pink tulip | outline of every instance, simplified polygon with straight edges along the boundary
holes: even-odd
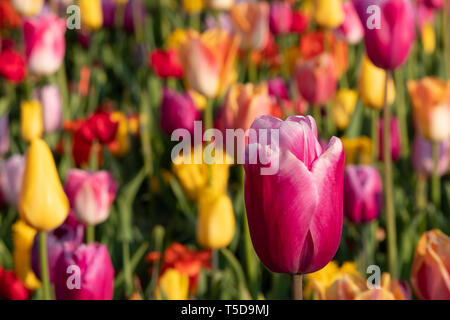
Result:
[[[399,127],[398,119],[394,117],[394,118],[391,119],[391,145],[392,161],[396,161],[400,158],[401,152],[400,130]],[[383,121],[381,118],[378,123],[379,137],[379,160],[382,161],[383,159]]]
[[[62,100],[60,92],[58,86],[54,85],[47,85],[38,90],[34,91],[34,97],[41,102],[44,127],[44,131],[47,133],[52,133],[60,129],[62,120]]]
[[[271,116],[263,116],[256,119],[252,126],[258,135],[259,143],[250,142],[246,149],[245,180],[245,201],[251,237],[256,252],[263,263],[273,272],[295,274],[311,273],[321,269],[332,259],[338,248],[341,237],[343,217],[343,181],[345,157],[342,141],[334,136],[324,151],[320,145],[315,120],[311,117],[293,116],[284,121]],[[265,130],[276,130],[279,134],[279,144],[269,140],[266,145],[259,136]],[[261,169],[267,167],[261,163],[279,163],[279,170],[273,175],[263,175]],[[253,161],[252,151],[255,147],[260,150],[266,161]]]
[[[105,171],[101,171],[93,173],[77,169],[72,169],[68,171],[65,187],[65,191],[69,199],[70,205],[74,209],[76,218],[82,222],[91,225],[96,225],[103,222],[109,217],[110,209],[115,197],[118,186],[111,174]]]
[[[289,32],[291,28],[293,15],[290,4],[282,2],[273,2],[270,6],[270,11],[269,18],[270,28],[273,34],[277,35],[281,34],[285,34]]]
[[[9,152],[10,143],[9,138],[10,140],[9,131],[9,123],[8,116],[0,116],[0,157],[4,155]]]
[[[321,105],[323,104],[333,97],[336,91],[337,87],[336,67],[333,59],[330,54],[325,53],[308,60],[301,65],[296,69],[295,76],[297,81],[298,89],[304,99],[310,103],[316,105]]]
[[[0,163],[0,177],[2,193],[5,200],[8,204],[16,208],[22,184],[22,180],[25,167],[25,157],[20,155],[15,155],[10,158]]]
[[[365,30],[365,42],[367,54],[372,62],[379,67],[388,70],[393,70],[399,67],[406,61],[415,38],[415,19],[413,7],[410,0],[353,0],[353,1]],[[371,12],[371,8],[380,8],[379,24],[377,25],[377,19],[376,10]]]
[[[424,138],[419,134],[416,134],[413,145],[412,158],[413,165],[415,170],[421,174],[430,175],[434,172],[434,164],[432,156],[432,143],[428,140]],[[439,151],[438,174],[441,176],[448,172],[450,165],[450,138],[439,143]]]
[[[343,4],[343,8],[345,15],[344,22],[340,27],[336,29],[336,34],[345,41],[350,44],[354,45],[358,43],[363,39],[364,35],[364,29],[362,25],[358,15],[352,2],[350,1]]]
[[[109,300],[113,299],[114,269],[106,246],[95,243],[87,245],[82,245],[74,250],[69,246],[65,246],[56,263],[55,268],[55,295],[57,300]]]
[[[277,99],[288,100],[289,98],[289,94],[288,89],[282,77],[278,77],[267,81],[268,86],[269,94],[271,97],[275,97]]]
[[[441,9],[443,6],[444,0],[425,0],[425,4],[429,7],[435,9]]]
[[[375,167],[367,166],[348,165],[345,170],[344,181],[344,214],[348,220],[354,223],[369,222],[377,219],[380,214],[382,205],[382,180],[378,171]]]
[[[65,21],[52,14],[48,14],[29,19],[24,20],[23,30],[27,63],[30,69],[33,73],[40,75],[50,75],[56,72],[63,62],[65,51],[65,40],[64,36],[66,27]]]

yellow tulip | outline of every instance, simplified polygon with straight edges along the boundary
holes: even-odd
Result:
[[[339,26],[343,23],[345,16],[343,9],[342,0],[316,0],[314,10],[314,18],[317,24],[322,27],[331,28],[335,28]]]
[[[129,129],[128,119],[121,111],[116,111],[111,114],[111,120],[118,123],[118,128],[115,139],[111,145],[110,149],[113,155],[117,157],[121,157],[127,154],[130,150]]]
[[[23,139],[29,142],[36,138],[41,138],[43,131],[43,124],[42,107],[39,101],[27,101],[21,103],[21,118],[20,116],[21,124],[21,134]]]
[[[91,30],[96,30],[102,27],[103,21],[103,17],[101,0],[79,0],[79,4],[81,15],[81,21],[83,25],[87,28]]]
[[[217,193],[212,190],[208,189],[204,190],[199,201],[198,210],[197,231],[196,229],[197,240],[199,244],[206,248],[213,249],[223,248],[229,245],[233,238],[235,230],[235,216],[234,216],[232,203],[230,199],[227,195]]]
[[[201,12],[204,8],[205,4],[204,5],[204,0],[183,0],[182,3],[183,9],[188,13],[196,14]]]
[[[337,93],[332,104],[332,115],[335,123],[338,129],[342,130],[346,129],[349,124],[350,120],[355,108],[357,101],[358,95],[357,91],[349,89],[340,89]]]
[[[366,105],[373,108],[378,109],[383,109],[384,104],[385,78],[386,74],[385,70],[381,69],[372,64],[372,63],[366,55],[363,56],[358,88],[361,100]],[[394,102],[396,94],[395,87],[393,80],[390,77],[388,84],[388,103],[391,104]]]
[[[31,17],[37,15],[42,9],[44,2],[44,0],[13,0],[12,3],[15,10],[20,14],[27,17]]]
[[[194,90],[190,89],[189,91],[188,89],[188,93],[192,99],[197,109],[201,111],[205,110],[207,104],[207,100],[206,97],[199,93]]]
[[[68,216],[69,208],[69,203],[62,186],[51,151],[45,142],[41,138],[32,140],[26,155],[26,162],[21,191],[20,194],[18,207],[20,216],[26,223],[39,231],[49,231],[54,229],[61,225]]]
[[[178,50],[182,47],[191,36],[196,37],[200,36],[199,35],[198,31],[191,29],[186,30],[184,29],[175,29],[168,37],[166,42],[166,46],[169,48],[173,49]]]
[[[435,50],[436,46],[436,36],[435,31],[432,24],[428,23],[423,27],[421,31],[421,35],[422,43],[424,51],[428,54],[432,54]]]
[[[346,164],[370,164],[372,161],[372,151],[373,153],[372,141],[367,137],[362,137],[358,138],[342,138],[342,142],[344,147],[346,159]]]
[[[31,252],[35,236],[37,231],[21,220],[19,220],[12,226],[14,250],[13,253],[14,265],[15,273],[29,290],[36,290],[42,285],[34,273],[31,266]]]
[[[182,274],[176,269],[168,268],[164,273],[159,279],[159,283],[155,290],[155,296],[157,300],[187,300],[189,291],[189,280],[188,275]]]

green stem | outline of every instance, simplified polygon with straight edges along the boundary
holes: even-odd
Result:
[[[397,254],[396,231],[396,225],[395,210],[393,200],[393,182],[392,167],[391,144],[391,113],[390,106],[387,100],[388,84],[388,80],[390,75],[390,71],[386,70],[384,100],[383,121],[383,144],[384,176],[385,190],[384,188],[385,205],[386,219],[388,254],[388,268],[391,275],[394,279],[397,275]]]
[[[371,129],[373,153],[373,163],[377,163],[379,156],[379,130],[378,126],[379,118],[379,111],[376,109],[372,109],[371,112],[371,118],[372,122],[371,125]]]
[[[46,232],[39,232],[39,238],[40,260],[40,269],[42,284],[43,288],[44,300],[51,300],[50,289],[49,273],[48,262],[47,250],[46,241]]]
[[[125,291],[126,297],[129,297],[132,293],[133,288],[132,281],[131,267],[130,258],[130,250],[128,241],[123,241],[122,244],[122,252],[123,264],[125,283]]]
[[[446,68],[446,78],[447,80],[450,76],[450,48],[449,39],[448,24],[447,20],[449,15],[449,5],[448,1],[444,1],[444,7],[442,11],[442,33],[444,48],[444,60]]]
[[[258,79],[257,71],[258,73],[256,65],[254,64],[252,60],[252,55],[250,50],[247,55],[248,71],[248,82],[253,83],[257,83],[257,77]]]
[[[420,174],[418,177],[417,185],[416,190],[416,206],[417,210],[422,210],[426,208],[427,204],[427,180],[425,175]]]
[[[299,274],[293,274],[291,280],[292,288],[291,286],[292,294],[292,300],[303,300],[303,275]]]
[[[315,105],[314,105],[310,108],[312,108],[312,113],[315,120],[319,135],[319,137],[322,132],[322,110],[321,106]]]
[[[409,144],[408,127],[408,121],[406,105],[405,101],[405,97],[404,72],[402,67],[396,73],[396,78],[395,76],[396,84],[396,88],[398,88],[398,97],[397,110],[399,121],[401,139],[400,137],[401,145],[401,154],[404,159],[408,158],[410,150]]]
[[[86,228],[86,242],[87,244],[95,242],[95,226],[93,225],[87,225]]]
[[[432,200],[436,207],[436,208],[440,208],[441,204],[441,188],[440,184],[439,167],[439,142],[432,142],[432,155],[433,163],[432,184]]]

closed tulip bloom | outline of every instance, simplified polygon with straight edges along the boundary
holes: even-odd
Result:
[[[352,0],[355,6],[365,29],[365,44],[367,53],[370,59],[377,67],[388,70],[393,70],[401,66],[406,60],[409,54],[415,39],[415,16],[413,7],[410,0]],[[373,12],[369,7],[375,5],[381,10],[379,18],[375,17]]]
[[[21,103],[21,115],[20,113],[21,132],[22,138],[30,143],[34,139],[41,137],[43,132],[43,124],[42,107],[39,101],[34,100],[32,101],[26,101]]]
[[[81,15],[81,21],[83,26],[90,30],[96,30],[101,28],[103,24],[102,0],[79,0],[79,4]]]
[[[41,103],[42,109],[43,124],[45,133],[53,133],[61,128],[62,118],[62,98],[58,86],[54,85],[48,85],[39,89],[34,92],[34,97]]]
[[[336,29],[336,34],[341,38],[345,40],[348,44],[354,45],[358,43],[363,39],[364,35],[364,29],[362,25],[358,15],[352,2],[348,1],[343,4],[343,8],[345,16],[343,23]]]
[[[2,266],[0,266],[0,299],[5,300],[27,300],[29,297],[29,292],[28,290],[13,271],[8,271],[4,270]]]
[[[331,28],[335,28],[341,25],[344,20],[345,15],[342,4],[342,0],[317,0],[315,2],[314,13],[314,17],[317,24],[322,27]]]
[[[201,113],[195,106],[192,98],[188,93],[180,94],[169,89],[165,88],[164,90],[161,108],[161,127],[163,132],[170,136],[176,129],[185,129],[189,131],[192,136],[194,133],[194,121],[201,121]]]
[[[309,60],[300,65],[296,70],[295,75],[297,81],[298,89],[304,99],[314,105],[322,105],[332,98],[336,91],[337,87],[336,66],[333,59],[330,54],[324,53]]]
[[[118,123],[118,126],[115,138],[113,141],[108,144],[108,148],[115,157],[122,157],[126,155],[129,151],[131,147],[130,142],[130,137],[131,126],[128,117],[120,111],[116,111],[111,114],[111,120]]]
[[[59,257],[55,267],[55,295],[57,300],[110,300],[113,298],[114,280],[114,269],[106,246],[95,243],[87,245],[82,245],[75,249],[65,247],[64,251]],[[67,270],[73,272],[68,274]]]
[[[413,108],[413,113],[416,127],[422,135],[426,138],[437,142],[447,140],[450,136],[450,82],[445,82],[437,78],[431,77],[427,77],[416,81],[408,81],[407,85],[411,99]]]
[[[44,2],[44,0],[12,0],[12,3],[15,10],[20,14],[27,17],[31,17],[37,15],[42,9]]]
[[[0,170],[1,192],[6,202],[13,207],[17,207],[18,203],[19,196],[22,184],[23,175],[25,168],[25,157],[20,155],[15,155],[10,158],[1,162],[0,165]]]
[[[272,2],[270,6],[270,16],[269,14],[270,29],[274,35],[284,34],[290,32],[293,19],[293,15],[290,3],[280,2]]]
[[[115,23],[116,9],[116,5],[114,0],[101,0],[102,11],[103,23],[103,27],[107,28],[111,28],[113,27]]]
[[[9,132],[9,122],[7,114],[6,115],[0,116],[0,157],[1,157],[7,153],[8,153],[10,145],[10,140],[9,142],[10,137]]]
[[[197,14],[201,12],[204,8],[205,4],[205,0],[182,0],[182,5],[185,12],[193,14]]]
[[[362,101],[366,106],[377,109],[382,109],[384,104],[385,87],[384,85],[386,74],[383,69],[378,68],[371,62],[367,56],[363,56],[360,72],[358,86],[358,90]],[[391,77],[388,81],[388,96],[387,100],[390,105],[395,101],[396,93],[394,81]]]
[[[202,196],[199,201],[198,211],[197,226],[196,234],[198,243],[202,246],[209,249],[220,249],[228,246],[232,240],[235,232],[235,217],[233,211],[233,206],[229,197],[225,194],[220,194],[212,190],[208,189],[202,192]]]
[[[367,137],[362,137],[356,138],[342,138],[342,142],[345,150],[346,158],[346,164],[370,164],[372,161],[372,150],[373,152],[372,141]]]
[[[23,29],[24,35],[26,58],[30,71],[38,75],[50,75],[56,72],[63,62],[65,51],[65,36],[66,24],[64,19],[61,19],[52,14],[46,14],[32,19],[28,19],[24,21]],[[96,0],[87,0],[91,2]]]
[[[19,219],[12,227],[14,248],[13,255],[15,273],[29,290],[37,290],[42,285],[34,273],[31,266],[31,252],[34,239],[37,233],[37,231]]]
[[[183,75],[183,66],[182,66],[179,58],[178,51],[174,49],[168,49],[167,51],[159,50],[159,49],[152,52],[150,56],[150,63],[155,73],[160,77],[165,79],[170,77],[181,78]]]
[[[332,116],[336,125],[338,129],[343,130],[347,128],[349,124],[355,108],[357,103],[358,95],[357,91],[349,89],[340,89],[336,94],[332,104]]]
[[[435,9],[441,9],[443,6],[444,0],[424,0],[425,4],[429,7]]]
[[[129,0],[125,6],[124,25],[125,30],[130,33],[134,33],[136,25],[140,28],[144,28],[145,21],[146,17],[146,8],[144,4],[141,0]]]
[[[344,214],[347,219],[354,223],[370,222],[378,218],[382,208],[382,180],[377,168],[370,166],[360,166],[350,165],[345,168],[344,183]]]
[[[279,77],[272,79],[268,81],[267,82],[268,87],[269,95],[278,99],[288,100],[289,98],[289,91],[285,83],[283,78]]]
[[[40,139],[33,139],[27,152],[25,170],[20,195],[18,208],[21,219],[31,226],[39,231],[49,231],[54,229],[61,225],[67,217],[69,212],[69,202],[62,187],[51,151],[45,142]]]
[[[268,3],[264,2],[242,2],[232,7],[230,14],[235,32],[241,37],[241,49],[248,51],[251,50],[260,50],[264,49],[269,40],[270,31],[269,28],[269,11],[270,9]]]
[[[416,134],[413,145],[412,154],[412,161],[414,168],[418,173],[426,175],[432,175],[434,169],[434,165],[432,155],[432,143],[428,140],[424,138],[419,134]],[[450,138],[439,143],[439,149],[438,172],[439,176],[445,175],[449,171],[450,165]]]
[[[187,275],[180,273],[177,269],[169,268],[159,278],[157,287],[155,289],[155,298],[158,300],[187,300],[189,292],[189,279]]]
[[[213,10],[224,11],[231,9],[231,8],[234,4],[235,0],[206,0],[207,7]]]
[[[436,36],[434,28],[432,24],[431,23],[427,23],[421,30],[421,36],[423,48],[426,54],[433,54],[436,48]]]
[[[391,149],[392,161],[396,161],[400,158],[401,152],[400,130],[399,125],[398,119],[394,116],[391,120]],[[378,122],[379,138],[379,155],[378,157],[381,162],[383,158],[383,121],[381,118]]]
[[[265,115],[269,115],[271,111],[271,101],[268,92],[268,88],[266,84],[255,85],[250,83],[248,84],[236,84],[232,86],[227,95],[220,119],[220,127],[224,129],[243,129],[244,131],[248,130],[255,119],[260,116]]]
[[[181,46],[180,53],[181,60],[185,72],[185,76],[189,87],[209,98],[213,98],[226,91],[236,75],[234,69],[234,63],[238,48],[239,39],[231,36],[227,32],[219,29],[212,29],[205,32],[200,36],[190,33],[185,43]]]
[[[439,230],[432,230],[423,234],[417,245],[411,270],[410,281],[415,294],[420,300],[450,300],[450,238]]]
[[[0,51],[0,76],[4,78],[10,82],[14,84],[20,83],[24,79],[26,75],[26,69],[25,60],[22,54],[13,49],[5,49]]]
[[[67,179],[65,186],[65,190],[70,202],[71,207],[73,208],[76,216],[79,221],[92,225],[96,225],[103,222],[109,217],[110,211],[110,207],[114,201],[118,187],[118,185],[110,173],[106,171],[101,171],[93,173],[77,169],[68,170]]]
[[[333,137],[325,151],[320,145],[315,120],[311,117],[289,117],[285,122],[269,115],[258,118],[251,127],[260,133],[259,129],[279,129],[279,142],[272,151],[270,144],[259,143],[247,146],[246,153],[248,161],[245,165],[245,202],[250,233],[255,251],[263,263],[273,272],[295,274],[310,273],[321,269],[332,259],[337,250],[341,238],[343,214],[343,181],[345,158],[343,145],[338,138]],[[254,156],[249,148],[253,148],[265,150],[264,155],[269,163],[279,162],[279,170],[273,175],[262,175],[261,170],[264,166],[254,159],[247,156]]]

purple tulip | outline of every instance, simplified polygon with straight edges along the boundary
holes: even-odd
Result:
[[[401,148],[400,133],[398,119],[394,117],[394,118],[391,119],[391,147],[392,159],[393,161],[397,161],[400,157],[401,153]],[[383,159],[383,121],[381,118],[378,123],[379,137],[379,160],[382,161]]]
[[[367,54],[372,62],[379,67],[388,70],[393,70],[399,67],[406,61],[415,38],[415,19],[413,7],[410,0],[353,0],[353,1],[365,30],[365,42]]]
[[[113,0],[102,0],[102,5],[103,23],[103,27],[107,28],[111,28],[114,27],[115,23],[115,19],[116,9],[115,4]]]
[[[277,35],[281,34],[285,34],[289,32],[291,28],[293,15],[290,4],[282,2],[273,2],[270,6],[270,12],[269,16],[270,28],[273,34]]]
[[[49,268],[50,278],[51,282],[55,282],[56,268],[56,264],[60,255],[64,250],[65,246],[69,249],[74,250],[83,243],[84,233],[84,226],[76,221],[70,214],[65,223],[58,228],[48,233],[47,240],[47,248]],[[37,277],[40,278],[40,267],[39,244],[38,234],[36,235],[33,244],[31,261],[33,270]]]
[[[95,243],[87,245],[81,245],[74,250],[69,246],[65,245],[63,251],[60,255],[56,263],[55,270],[55,295],[57,300],[111,300],[113,297],[114,269],[106,246]]]
[[[45,133],[53,133],[61,128],[62,116],[62,98],[58,86],[54,85],[47,85],[38,90],[34,90],[34,97],[41,102],[44,128]]]
[[[161,108],[161,127],[163,132],[170,136],[175,129],[187,129],[192,135],[194,132],[194,121],[201,120],[201,113],[196,107],[191,97],[188,93],[182,94],[177,93],[169,89],[164,89],[164,90]]]
[[[10,158],[0,163],[0,177],[2,193],[4,197],[6,202],[13,207],[17,207],[17,203],[19,198],[25,166],[25,157],[21,155],[15,155]]]
[[[268,81],[268,85],[269,95],[277,98],[278,99],[288,100],[289,98],[288,90],[284,81],[282,77],[278,77]]]
[[[143,27],[145,22],[146,16],[146,8],[141,0],[129,0],[126,5],[125,9],[124,20],[124,27],[126,31],[130,33],[134,33],[136,24]]]
[[[0,157],[5,155],[9,150],[10,145],[9,126],[9,121],[7,116],[0,116]]]
[[[370,166],[366,166],[348,165],[345,170],[344,179],[344,214],[347,219],[354,223],[370,222],[378,218],[382,208],[382,180],[377,168]]]
[[[315,120],[311,117],[293,116],[284,121],[271,116],[263,116],[256,119],[251,127],[258,136],[259,143],[250,142],[246,149],[245,180],[245,201],[251,237],[256,252],[263,263],[273,272],[295,274],[311,273],[321,269],[332,259],[338,248],[341,239],[343,215],[343,181],[345,157],[342,141],[334,136],[324,151],[320,145]],[[263,163],[278,164],[278,171],[271,175],[261,170],[268,166]],[[279,132],[279,142],[274,141],[270,132]],[[255,161],[254,149],[260,150],[260,161]],[[262,135],[269,130],[270,139],[264,139]]]
[[[429,175],[433,173],[434,169],[434,165],[432,155],[432,143],[418,134],[416,134],[413,145],[412,158],[413,165],[416,171],[422,174]],[[447,139],[439,144],[439,151],[438,174],[441,176],[448,172],[450,165],[450,139]]]

